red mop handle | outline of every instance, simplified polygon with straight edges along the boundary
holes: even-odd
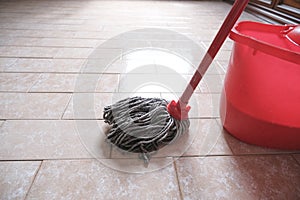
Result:
[[[212,62],[218,52],[228,35],[232,28],[243,11],[248,4],[249,0],[236,0],[230,11],[214,39],[205,55],[189,83],[182,95],[177,103],[173,100],[168,106],[168,112],[175,118],[180,120],[188,118],[188,112],[191,108],[187,105],[194,91]]]

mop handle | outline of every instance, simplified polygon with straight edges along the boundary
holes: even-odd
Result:
[[[209,48],[198,67],[197,71],[194,74],[189,84],[186,88],[179,100],[180,105],[183,109],[187,105],[195,89],[203,77],[205,73],[215,57],[224,42],[232,28],[243,11],[247,5],[249,1],[250,0],[236,0],[230,11],[214,39]]]

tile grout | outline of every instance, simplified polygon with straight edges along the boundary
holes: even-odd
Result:
[[[215,121],[220,129],[223,130],[224,130],[224,128],[220,120],[220,124],[219,122],[216,118]],[[233,150],[232,144],[231,143],[227,143],[230,150],[233,156],[235,154]],[[224,135],[224,133],[222,130],[221,133],[222,134]],[[221,118],[218,119],[221,120]]]
[[[61,115],[60,120],[63,120],[63,118],[65,114],[66,110],[67,112],[68,107],[70,104],[74,94],[71,94],[69,99],[68,102],[67,102],[65,107]]]
[[[229,155],[220,155],[222,154],[216,155],[195,155],[175,156],[156,157],[150,158],[153,159],[158,159],[169,158],[176,159],[173,163],[175,163],[177,159],[185,158],[191,159],[195,158],[199,158],[206,159],[204,158],[224,157],[238,157],[242,158],[251,157],[265,157],[284,156],[289,156],[291,157],[300,165],[293,155],[296,153],[292,152],[289,152],[291,153],[286,153],[266,154],[249,154]],[[52,158],[32,159],[5,159],[1,160],[0,158],[0,163],[3,162],[27,162],[32,161],[30,162],[45,161],[68,161],[87,160],[140,160],[137,158],[122,157],[113,158],[115,157],[99,158],[91,157],[87,157],[85,158]],[[151,164],[151,159],[150,162]]]
[[[176,163],[176,159],[175,161],[173,157],[173,166],[175,173],[177,184],[180,197],[181,200],[184,200],[184,198],[180,182],[179,177],[178,171]]]
[[[42,75],[42,73],[38,73],[37,72],[38,76],[36,79],[28,89],[26,92],[26,93],[30,93],[30,91],[34,86],[40,79]],[[2,91],[1,90],[1,92],[2,92]]]
[[[39,172],[42,166],[43,162],[43,159],[42,161],[41,159],[40,164],[37,170],[36,171],[35,175],[34,173],[33,179],[25,195],[24,200],[26,200],[27,199],[32,187],[33,186]]]
[[[2,118],[2,119],[0,118],[1,121],[33,121],[43,120],[60,121],[69,120],[69,121],[86,120],[84,121],[93,120],[105,120],[102,118],[61,118],[63,119],[59,118]],[[193,117],[195,118],[190,118],[188,119],[195,120],[208,120],[219,119],[219,117],[197,117],[199,118]]]

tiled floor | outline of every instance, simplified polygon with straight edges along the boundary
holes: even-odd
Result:
[[[78,1],[24,0],[22,1],[0,1],[0,195],[0,199],[300,199],[300,152],[284,151],[253,146],[240,142],[222,129],[218,113],[220,94],[232,47],[232,41],[228,39],[223,46],[191,100],[191,126],[189,132],[174,144],[169,145],[153,155],[148,166],[136,155],[121,152],[105,142],[103,133],[107,128],[102,119],[103,107],[119,99],[135,94],[150,97],[176,98],[180,94],[218,29],[231,6],[221,1]],[[240,20],[261,20],[244,12]]]

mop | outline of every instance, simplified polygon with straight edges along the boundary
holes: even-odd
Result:
[[[104,108],[103,118],[111,127],[106,135],[108,142],[127,152],[140,153],[147,159],[150,152],[154,152],[167,145],[173,142],[188,130],[190,123],[188,117],[188,113],[191,108],[188,103],[195,89],[199,83],[219,50],[227,37],[230,31],[248,3],[248,0],[236,0],[209,48],[185,90],[177,102],[173,100],[170,102],[164,99],[156,98],[131,97],[124,99]]]

